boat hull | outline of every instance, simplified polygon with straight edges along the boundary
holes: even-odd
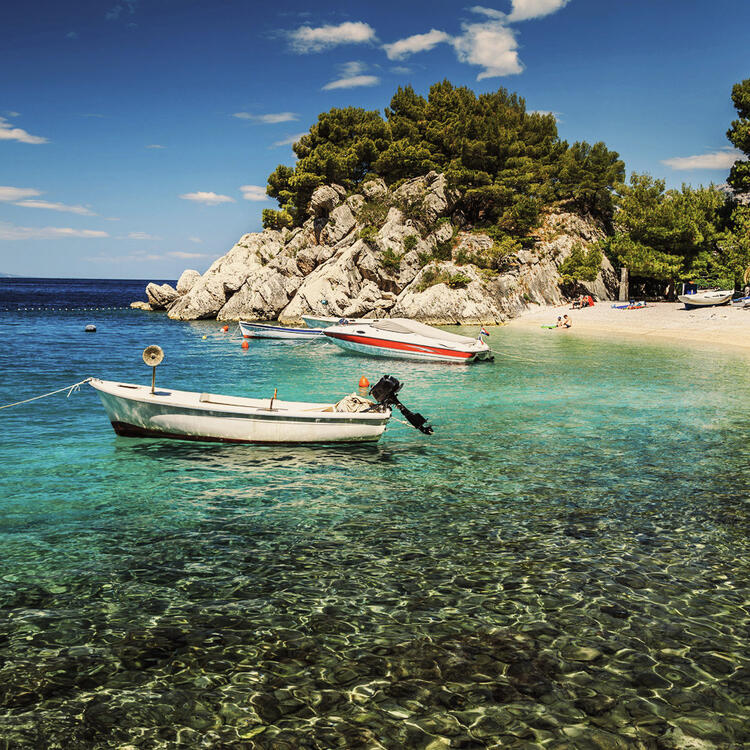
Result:
[[[687,309],[692,309],[702,307],[717,306],[727,304],[730,302],[734,292],[728,290],[723,292],[703,293],[699,293],[687,295],[678,295],[678,300],[683,303]]]
[[[354,333],[332,332],[326,330],[325,335],[335,344],[350,351],[371,356],[449,363],[466,364],[479,361],[491,361],[493,357],[489,348],[472,352],[404,341],[387,340]]]
[[[224,405],[218,396],[160,389],[152,396],[148,387],[94,380],[90,383],[98,392],[105,410],[116,433],[127,437],[152,437],[214,442],[276,444],[307,443],[356,442],[378,441],[385,430],[391,412],[334,412],[332,405],[277,401],[270,408],[270,400],[228,398]],[[258,402],[251,408],[236,405],[244,401]],[[192,403],[186,403],[186,396],[192,397]]]
[[[309,340],[320,336],[323,332],[321,328],[316,329],[312,328],[305,329],[271,325],[240,322],[240,326],[241,332],[244,338],[298,339],[305,339]]]

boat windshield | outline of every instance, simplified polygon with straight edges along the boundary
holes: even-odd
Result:
[[[420,322],[404,318],[395,318],[391,319],[379,319],[372,322],[371,326],[379,330],[404,334],[415,334],[438,340],[464,344],[474,342],[472,338],[443,331]]]

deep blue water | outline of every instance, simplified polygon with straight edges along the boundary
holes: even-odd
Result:
[[[395,423],[377,446],[275,448],[116,438],[92,388],[0,411],[0,741],[11,747],[432,747],[744,747],[750,740],[749,442],[750,372],[746,355],[707,347],[634,343],[567,334],[492,329],[496,363],[464,367],[371,359],[345,353],[326,343],[255,341],[243,352],[237,332],[223,333],[217,321],[179,322],[126,307],[143,296],[145,282],[0,279],[0,406],[91,377],[146,383],[151,375],[140,356],[147,344],[159,343],[167,354],[156,378],[164,386],[242,395],[326,401],[356,390],[358,379],[392,373],[404,381],[403,403],[432,418],[433,437]]]

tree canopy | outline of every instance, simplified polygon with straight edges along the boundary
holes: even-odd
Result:
[[[731,143],[744,154],[745,158],[736,162],[732,168],[727,182],[737,193],[750,193],[750,77],[734,85],[732,91],[732,100],[739,117],[732,122],[731,126],[727,132],[727,136]]]
[[[297,224],[304,220],[306,207],[316,186],[333,181],[353,191],[369,175],[381,176],[388,185],[435,170],[445,173],[452,186],[460,189],[463,197],[458,208],[470,223],[494,224],[509,234],[522,236],[537,224],[541,209],[557,202],[567,202],[579,209],[607,219],[612,212],[612,187],[624,179],[624,163],[601,142],[593,145],[583,142],[570,146],[559,138],[554,114],[527,112],[523,98],[504,89],[478,96],[467,87],[455,87],[447,80],[433,85],[426,99],[409,87],[399,87],[382,117],[378,112],[350,107],[322,113],[310,130],[293,147],[298,159],[294,169],[281,164],[268,178],[267,192]],[[268,225],[280,222],[268,213]]]

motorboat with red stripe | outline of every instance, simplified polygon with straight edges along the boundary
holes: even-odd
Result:
[[[452,333],[406,318],[362,319],[353,324],[327,327],[324,331],[325,336],[342,348],[362,354],[418,360],[460,363],[470,363],[480,361],[491,361],[493,357],[491,350],[481,335],[476,339]]]

